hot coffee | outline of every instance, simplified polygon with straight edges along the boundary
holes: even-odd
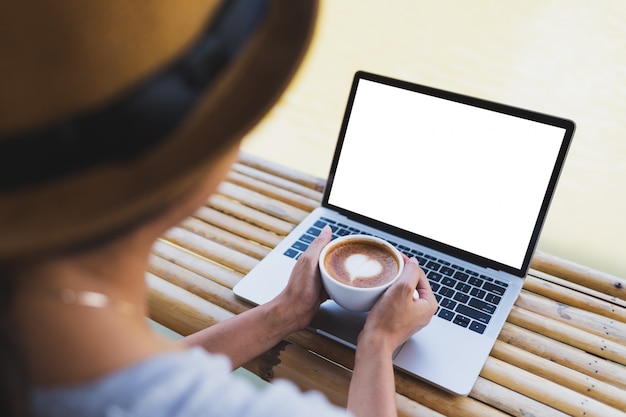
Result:
[[[398,274],[400,266],[397,257],[388,246],[372,240],[360,239],[353,239],[335,245],[327,252],[324,258],[324,269],[336,280],[347,285],[362,288],[369,288],[381,286],[393,280]]]

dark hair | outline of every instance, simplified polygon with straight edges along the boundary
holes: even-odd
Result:
[[[29,385],[26,367],[23,355],[19,345],[15,327],[12,322],[11,308],[15,287],[14,282],[9,278],[9,274],[0,266],[0,367],[1,371],[0,376],[0,415],[7,416],[25,417],[30,415],[29,392]]]

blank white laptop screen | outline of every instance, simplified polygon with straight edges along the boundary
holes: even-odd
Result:
[[[328,200],[330,204],[348,210],[517,269],[522,266],[563,140],[566,129],[362,79],[359,83]]]

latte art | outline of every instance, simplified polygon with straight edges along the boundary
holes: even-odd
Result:
[[[397,274],[399,270],[398,260],[388,247],[376,242],[365,240],[355,240],[336,245],[328,252],[324,260],[324,267],[333,278],[342,283],[347,285],[366,288],[380,286],[392,280]]]
[[[365,279],[377,276],[382,271],[383,267],[376,259],[369,258],[368,255],[360,254],[352,254],[344,261],[344,268],[349,275],[351,282],[358,278],[362,278]]]

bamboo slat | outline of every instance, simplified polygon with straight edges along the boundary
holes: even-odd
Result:
[[[626,344],[626,323],[621,322],[607,317],[578,308],[569,306],[547,298],[535,295],[526,291],[522,291],[515,303],[517,306],[560,322],[565,323],[585,331],[619,343]]]
[[[252,190],[228,182],[224,182],[218,187],[218,192],[223,195],[242,204],[256,209],[283,220],[293,223],[297,223],[303,219],[309,212],[292,206],[281,201],[278,201]]]
[[[626,391],[626,367],[588,353],[583,350],[541,334],[523,328],[509,322],[505,324],[499,336],[499,340],[518,347],[528,352],[565,367],[616,386]]]
[[[619,410],[626,411],[626,396],[623,395],[623,391],[617,387],[563,366],[546,360],[540,357],[521,349],[498,340],[494,346],[491,356],[512,365],[525,370],[533,374],[558,383],[579,393],[595,399]],[[543,385],[535,387],[540,390],[543,390]]]
[[[430,409],[408,398],[401,395],[397,395],[396,399],[398,410],[398,416],[429,417],[445,417],[445,415]]]
[[[472,398],[490,405],[495,408],[510,416],[521,417],[564,417],[568,415],[549,406],[503,386],[479,376],[470,394]]]
[[[535,255],[523,289],[470,395],[466,397],[456,397],[400,371],[396,371],[395,377],[399,415],[438,417],[448,416],[491,417],[516,416],[626,416],[626,300],[623,289],[624,280],[540,252]],[[325,181],[243,153],[219,191],[193,216],[170,230],[154,245],[146,278],[149,288],[149,308],[152,319],[179,333],[185,335],[227,319],[252,307],[234,296],[231,288],[311,210],[320,202]],[[304,390],[318,389],[338,404],[345,404],[349,381],[354,363],[354,350],[310,331],[304,330],[293,334],[270,351],[248,363],[245,367],[270,381],[280,378],[289,378]]]
[[[263,171],[236,162],[233,166],[232,170],[252,178],[255,178],[276,188],[287,190],[316,201],[319,203],[322,198],[322,192],[292,181],[283,177],[279,177]],[[272,188],[263,188],[272,192]]]
[[[452,395],[438,389],[429,384],[418,380],[401,372],[396,372],[396,391],[401,394],[414,401],[447,416],[480,417],[502,417],[507,415],[501,411],[484,402],[474,400],[471,396],[463,397]]]
[[[179,224],[181,227],[197,235],[210,240],[224,246],[235,250],[259,260],[266,256],[270,249],[259,244],[243,238],[225,230],[193,217],[189,217]]]
[[[152,253],[169,261],[174,264],[183,266],[187,269],[216,282],[231,289],[241,278],[243,274],[237,272],[219,265],[207,259],[164,240],[159,240],[153,246]]]
[[[529,273],[530,274],[545,281],[550,282],[557,285],[598,299],[621,307],[626,309],[626,301],[614,296],[573,282],[564,278],[560,278],[532,268]]]
[[[231,171],[228,178],[231,183],[241,186],[282,202],[307,211],[312,211],[315,207],[319,206],[319,200],[309,198],[285,189],[280,188],[251,177],[247,176],[235,171]]]
[[[304,185],[308,188],[322,192],[324,189],[326,182],[325,180],[285,166],[279,165],[257,157],[245,152],[241,152],[239,156],[239,162],[243,164],[257,169],[264,172],[269,173],[278,177],[284,178],[296,183]]]
[[[626,365],[626,346],[599,336],[595,335],[535,313],[514,306],[508,320],[511,323],[524,327],[537,333],[546,334],[555,339],[570,345],[577,347],[600,357],[608,359],[620,364]]]
[[[150,318],[184,336],[232,317],[234,314],[203,299],[149,272],[146,275],[146,282],[150,289],[148,296],[148,302]]]
[[[558,258],[552,255],[538,251],[535,254],[532,261],[532,267],[547,273],[558,277],[565,278],[570,281],[606,294],[614,296],[626,301],[626,279],[618,277],[598,271],[576,263]]]
[[[203,206],[193,216],[214,225],[251,241],[270,248],[275,247],[283,238],[274,233],[253,225],[250,223],[233,217],[209,207]]]
[[[579,289],[575,289],[562,285],[562,280],[556,281],[554,277],[550,277],[543,273],[538,273],[537,276],[528,275],[525,279],[524,288],[529,291],[546,297],[552,300],[587,311],[591,312],[626,323],[626,309],[618,307],[626,307],[626,302],[622,306],[620,300],[613,297],[604,297],[604,294],[597,294],[592,295],[587,291]]]
[[[207,301],[228,311],[236,314],[245,311],[250,307],[247,304],[235,297],[230,289],[202,276],[157,256],[152,256],[150,262],[148,271],[154,275]]]
[[[521,394],[525,395],[570,415],[577,415],[589,417],[623,417],[623,413],[614,408],[548,380],[521,369],[515,367],[503,361],[490,357],[480,374],[484,377]]]
[[[277,218],[266,213],[240,204],[221,195],[212,195],[209,200],[210,207],[239,219],[246,221],[252,224],[280,235],[285,236],[294,228],[294,224],[284,220]]]
[[[212,241],[181,228],[176,227],[163,234],[166,239],[176,244],[234,270],[246,274],[257,264],[258,260],[247,255]]]

